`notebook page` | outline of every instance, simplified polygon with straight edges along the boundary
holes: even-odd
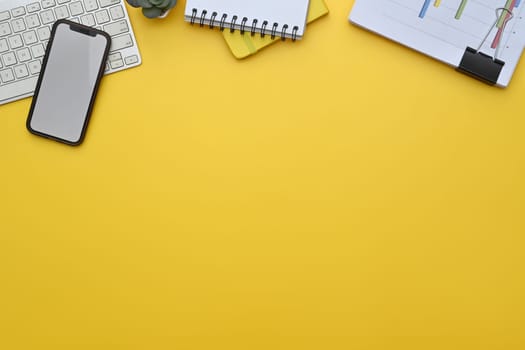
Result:
[[[525,1],[518,0],[382,0],[357,0],[350,16],[350,21],[361,26],[451,65],[457,67],[460,63],[467,46],[477,49],[490,29],[490,33],[480,51],[493,57],[499,45],[498,59],[503,60],[505,64],[497,82],[501,86],[508,85],[522,53],[525,42],[525,21],[522,17],[525,6]],[[508,20],[505,27],[498,25],[504,22],[502,17],[508,13],[500,10],[496,12],[497,8],[508,8],[514,16]],[[498,22],[495,28],[491,29],[496,20]]]
[[[223,31],[222,34],[232,53],[236,58],[240,59],[245,58],[256,53],[260,50],[270,45],[282,41],[278,38],[272,39],[269,35],[262,38],[258,35],[253,36],[249,35],[242,35],[238,31],[231,33],[228,31]],[[307,23],[309,23],[329,13],[329,11],[325,4],[324,0],[311,0],[310,3],[307,19]]]
[[[187,0],[184,18],[190,22],[193,15],[194,21],[198,24],[205,9],[206,14],[203,18],[203,23],[210,25],[212,13],[218,13],[213,23],[218,26],[224,13],[227,15],[225,22],[228,26],[233,24],[235,29],[243,29],[250,32],[253,28],[257,33],[263,31],[270,36],[276,22],[278,25],[275,31],[279,37],[282,33],[284,24],[288,26],[285,32],[287,37],[291,37],[293,28],[297,27],[296,35],[299,39],[304,33],[309,4],[309,0]],[[242,25],[242,18],[247,18],[247,21]],[[237,20],[233,23],[233,16],[237,16]],[[197,11],[197,16],[192,12],[195,8]],[[264,21],[268,22],[267,26],[263,26]],[[258,22],[254,26],[254,19]]]

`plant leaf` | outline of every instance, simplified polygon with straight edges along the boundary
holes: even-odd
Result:
[[[153,6],[149,0],[138,0],[139,4],[140,2],[140,7],[145,8],[152,8]]]
[[[126,0],[129,5],[136,8],[139,7],[141,7],[141,0]]]
[[[159,16],[162,12],[162,10],[158,8],[154,7],[150,7],[152,8],[144,8],[143,7],[142,12],[146,18],[155,18]]]

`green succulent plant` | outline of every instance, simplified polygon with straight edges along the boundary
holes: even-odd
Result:
[[[160,16],[170,9],[174,7],[177,1],[178,0],[126,0],[131,6],[136,8],[141,7],[143,13],[145,17],[150,18],[155,18]]]

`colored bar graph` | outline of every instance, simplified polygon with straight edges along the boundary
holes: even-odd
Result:
[[[467,4],[467,1],[469,0],[462,0],[457,10],[455,17],[455,19],[459,20],[461,17]]]
[[[500,43],[507,22],[512,16],[512,10],[520,5],[522,0],[506,0],[506,5],[505,3],[504,9],[497,20],[496,25],[498,30],[495,37],[492,42],[491,46],[493,49],[497,48]],[[433,6],[437,8],[441,5],[442,0],[424,0],[423,5],[419,13],[419,18],[424,18],[432,2],[433,2]],[[460,20],[464,12],[468,2],[468,0],[461,0],[457,10],[454,18],[457,20]]]
[[[425,0],[421,9],[419,13],[419,18],[424,18],[432,1],[433,0]],[[455,16],[456,19],[460,19],[467,4],[468,0],[462,0],[459,6]],[[434,0],[434,7],[439,7],[441,4],[441,0]]]
[[[425,0],[425,1],[419,15],[420,18],[424,18],[429,7],[431,3],[431,0]],[[434,0],[434,7],[439,7],[441,3],[441,0]]]
[[[496,49],[499,45],[504,31],[506,22],[512,17],[511,13],[516,6],[516,0],[507,0],[504,9],[500,15],[496,23],[498,30],[494,39],[491,45],[491,49]]]
[[[497,22],[497,27],[500,28],[502,27],[512,11],[515,6],[515,4],[516,0],[507,0],[505,5],[504,7],[505,9],[501,14]]]
[[[424,18],[428,9],[428,8],[430,5],[432,0],[425,0],[422,8],[419,14],[419,18]]]

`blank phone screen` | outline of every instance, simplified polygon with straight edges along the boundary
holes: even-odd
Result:
[[[50,42],[51,48],[48,54],[47,63],[43,70],[40,86],[34,98],[33,108],[28,127],[36,132],[72,143],[79,143],[87,121],[100,70],[104,63],[105,51],[109,41],[106,37],[98,33],[92,35],[74,30],[68,23],[60,23],[56,28],[54,39]]]

